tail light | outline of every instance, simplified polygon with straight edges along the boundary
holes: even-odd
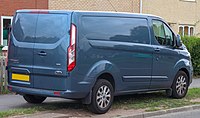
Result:
[[[68,58],[68,63],[67,70],[70,71],[71,71],[75,68],[76,64],[76,44],[77,30],[75,25],[73,24],[71,25],[70,40],[70,44],[68,48],[68,56],[67,60]]]

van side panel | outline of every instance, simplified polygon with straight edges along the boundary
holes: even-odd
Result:
[[[148,19],[141,17],[136,17],[126,16],[126,17],[114,15],[102,15],[90,13],[83,14],[79,13],[74,13],[74,21],[77,25],[78,31],[78,44],[77,61],[77,65],[70,75],[72,77],[77,75],[81,75],[85,77],[93,78],[93,81],[86,81],[93,85],[97,78],[103,73],[109,73],[113,76],[115,80],[115,84],[116,92],[143,89],[148,89],[150,84],[151,76],[152,60],[152,56],[153,50],[150,44],[150,33],[148,27]],[[117,32],[117,28],[119,27],[121,28],[120,32]],[[122,25],[127,29],[125,30],[121,27]],[[99,67],[95,68],[98,63]],[[114,24],[112,28],[112,26],[108,24]],[[128,25],[131,23],[132,27]],[[93,86],[88,89],[90,90]],[[117,25],[118,27],[113,27]],[[103,33],[98,33],[102,31]],[[82,81],[85,82],[85,79]],[[106,34],[104,32],[108,33]]]

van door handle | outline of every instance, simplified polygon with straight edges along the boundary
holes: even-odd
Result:
[[[160,48],[155,48],[154,51],[156,52],[160,52]]]
[[[48,54],[46,52],[42,51],[37,54],[41,56],[46,56]]]
[[[62,73],[62,71],[55,71],[56,76],[57,75],[61,75]]]

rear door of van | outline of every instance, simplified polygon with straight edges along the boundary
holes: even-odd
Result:
[[[11,39],[9,49],[8,63],[9,79],[9,84],[19,86],[31,87],[40,89],[57,90],[65,90],[66,86],[67,70],[67,48],[69,45],[69,40],[70,36],[69,34],[71,18],[71,12],[45,11],[25,11],[21,10],[23,11],[18,12],[15,17],[13,23],[13,27],[11,35]]]
[[[33,54],[34,45],[35,35],[35,29],[37,22],[37,15],[24,12],[20,13],[16,13],[16,14],[13,21],[12,29],[10,37],[9,47],[8,60],[8,75],[9,81],[8,79],[9,84],[19,86],[33,87],[33,59],[34,61]]]
[[[34,88],[44,89],[57,90],[66,90],[66,86],[67,66],[67,48],[69,44],[70,38],[69,32],[70,30],[70,21],[71,17],[69,14],[65,13],[39,13],[38,16],[37,24],[35,32],[35,37],[36,35],[33,54],[34,56],[33,64],[34,82]]]

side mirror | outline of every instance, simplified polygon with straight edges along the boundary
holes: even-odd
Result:
[[[182,45],[182,43],[180,35],[177,35],[176,44],[177,47],[181,47]]]

